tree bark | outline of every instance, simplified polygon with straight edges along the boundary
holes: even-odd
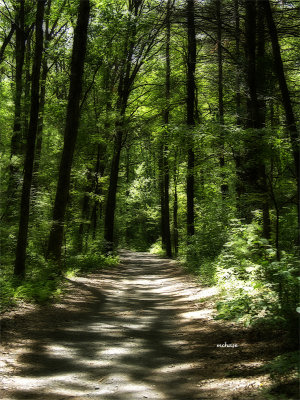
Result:
[[[174,169],[173,181],[174,183],[174,190],[173,211],[173,239],[174,253],[176,257],[178,254],[179,243],[178,226],[178,203],[177,182],[177,155],[175,152]]]
[[[8,221],[11,219],[14,209],[16,205],[14,200],[16,189],[18,185],[18,177],[19,167],[12,158],[20,156],[22,152],[22,134],[23,130],[22,121],[22,104],[23,80],[23,70],[25,55],[25,44],[26,40],[25,29],[25,4],[24,0],[20,0],[17,8],[15,20],[15,54],[15,82],[14,105],[14,114],[13,129],[11,141],[11,153],[10,155],[11,163],[9,167],[9,173],[8,184],[6,194],[6,202],[5,211],[3,215]],[[10,35],[14,30],[12,29]]]
[[[27,143],[24,170],[24,174],[21,199],[20,214],[20,218],[15,261],[14,270],[14,275],[20,278],[25,277],[25,266],[26,252],[28,233],[29,214],[30,208],[30,193],[32,181],[35,146],[36,136],[38,123],[39,103],[40,70],[41,66],[43,47],[43,23],[45,0],[41,0],[37,3],[36,22],[36,42],[34,60],[32,72],[31,106],[29,128],[27,136]]]
[[[299,152],[300,148],[299,137],[299,133],[297,129],[296,120],[293,109],[290,94],[285,76],[284,69],[276,24],[275,24],[271,7],[269,0],[263,0],[262,5],[264,9],[272,45],[274,63],[274,67],[276,72],[281,92],[283,106],[285,111],[287,127],[289,132],[294,162],[297,185],[297,201],[298,223],[298,246],[300,246],[300,174],[300,159]]]
[[[163,131],[163,136],[164,134],[162,153],[163,165],[163,189],[164,209],[163,223],[164,223],[166,253],[168,257],[172,257],[171,237],[170,228],[170,219],[169,184],[169,163],[167,153],[168,155],[168,147],[167,140],[169,120],[170,110],[169,111],[170,103],[170,83],[171,75],[170,52],[170,48],[171,26],[170,20],[171,12],[171,0],[168,0],[167,4],[166,25],[166,48],[165,52],[166,58],[166,66],[165,89],[166,105],[164,115],[164,123],[166,130]]]
[[[228,186],[225,182],[225,176],[224,171],[225,163],[224,146],[225,148],[224,127],[224,110],[223,87],[223,62],[222,39],[222,21],[221,14],[222,0],[216,0],[217,29],[217,35],[218,57],[218,99],[219,113],[218,117],[219,121],[220,137],[220,153],[219,162],[221,169],[221,181],[222,179],[221,188],[221,192],[223,201],[226,197],[228,192]]]
[[[195,22],[194,0],[187,0],[186,6],[187,18],[188,39],[187,70],[187,111],[188,141],[187,179],[187,230],[188,242],[195,232],[194,221],[195,218],[194,213],[194,169],[195,159],[193,141],[192,135],[195,124],[195,92],[196,88],[195,81],[196,55],[196,45]]]
[[[251,0],[247,0],[245,4],[246,6],[246,22],[245,26],[247,65],[247,81],[249,93],[247,100],[247,117],[246,128],[251,129],[247,143],[245,160],[244,161],[244,175],[247,193],[254,195],[255,200],[250,203],[250,210],[244,210],[246,221],[251,222],[252,217],[250,211],[257,207],[261,209],[263,213],[263,234],[268,240],[270,236],[269,199],[263,152],[264,141],[263,140],[263,129],[265,126],[265,75],[265,44],[264,19],[260,9],[260,4]]]
[[[122,147],[123,131],[124,127],[122,121],[117,128],[116,136],[114,144],[114,152],[111,166],[109,186],[106,204],[105,215],[104,237],[105,241],[105,250],[107,254],[112,251],[114,247],[114,223],[116,203],[117,187],[119,170],[120,158]]]
[[[63,242],[64,224],[65,214],[68,202],[71,170],[76,141],[79,127],[80,104],[80,100],[82,89],[82,83],[87,42],[87,36],[90,7],[90,0],[80,0],[79,6],[78,17],[74,35],[74,40],[72,53],[70,87],[69,91],[65,130],[64,135],[64,145],[60,164],[58,181],[54,206],[53,215],[53,223],[49,237],[48,248],[48,258],[51,258],[58,262],[61,260],[61,250]]]
[[[11,143],[11,157],[20,154],[21,146],[22,133],[21,124],[21,101],[23,86],[23,70],[25,54],[25,45],[26,41],[25,26],[25,0],[20,0],[16,17],[16,65],[15,80],[16,84],[15,93],[15,105],[14,120],[13,133]]]
[[[4,55],[6,47],[7,47],[11,40],[16,28],[16,24],[14,23],[12,23],[11,28],[8,34],[5,38],[1,46],[0,51],[0,64],[2,63],[4,59]],[[20,6],[21,8],[21,4],[20,2]]]

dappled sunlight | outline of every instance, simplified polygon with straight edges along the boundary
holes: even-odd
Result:
[[[258,371],[258,365],[251,361],[245,347],[238,337],[238,348],[218,348],[217,344],[235,340],[232,332],[210,318],[213,311],[205,302],[217,293],[214,288],[201,288],[189,280],[165,260],[160,264],[158,258],[141,256],[134,253],[123,253],[123,262],[118,268],[98,274],[69,279],[70,290],[67,294],[67,310],[61,305],[53,306],[54,326],[46,325],[41,329],[30,329],[31,340],[19,350],[16,366],[13,372],[5,378],[4,385],[10,389],[6,391],[6,400],[21,399],[60,400],[74,397],[113,400],[140,400],[144,398],[165,400],[234,399],[239,391],[246,400],[245,393],[253,390],[265,380],[265,376]],[[243,373],[252,368],[254,376]]]
[[[189,319],[205,319],[212,314],[212,310],[208,309],[203,309],[205,310],[199,310],[187,312],[180,314],[181,319],[182,318]]]

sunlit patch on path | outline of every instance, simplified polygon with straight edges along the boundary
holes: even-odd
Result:
[[[13,333],[14,345],[8,341],[2,363],[3,368],[1,398],[6,400],[21,399],[59,400],[70,399],[136,400],[147,399],[175,400],[234,399],[264,399],[256,390],[267,380],[260,369],[262,362],[255,357],[245,338],[228,323],[214,321],[211,299],[216,293],[215,288],[202,288],[182,272],[174,262],[144,253],[121,252],[122,261],[119,267],[97,274],[74,278],[68,282],[68,291],[62,303],[42,310],[34,309],[27,312]],[[217,343],[238,343],[236,348],[218,348]]]

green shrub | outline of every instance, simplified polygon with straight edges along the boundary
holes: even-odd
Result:
[[[233,220],[228,240],[225,244],[221,253],[215,262],[216,280],[224,299],[217,304],[218,318],[242,320],[246,325],[253,324],[267,324],[274,325],[294,331],[297,323],[297,315],[296,310],[299,299],[298,263],[295,256],[284,253],[280,261],[276,261],[276,251],[261,235],[261,228],[256,218],[252,224],[243,224],[238,220]]]
[[[14,292],[13,282],[10,278],[6,276],[7,277],[1,277],[0,280],[0,312],[2,312],[11,306],[15,305]]]
[[[97,253],[92,254],[91,252],[87,254],[81,254],[74,256],[69,257],[66,261],[66,269],[68,274],[72,273],[87,272],[91,272],[99,270],[106,268],[112,267],[118,264],[119,260],[117,256],[105,256],[101,254]]]
[[[47,279],[45,280],[29,280],[25,281],[19,286],[15,289],[14,296],[16,300],[22,299],[28,301],[33,301],[39,304],[44,304],[48,302],[52,299],[60,295],[61,291],[59,287],[59,281],[54,279]]]
[[[282,381],[286,381],[286,380],[299,378],[300,374],[300,362],[299,351],[294,351],[296,352],[291,352],[280,355],[275,358],[264,366],[263,369],[270,374],[270,378],[275,382]]]

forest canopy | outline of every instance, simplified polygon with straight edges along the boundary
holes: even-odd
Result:
[[[298,261],[300,240],[299,179],[299,106],[300,98],[299,33],[300,23],[299,2],[291,0],[42,0],[1,0],[0,5],[0,27],[1,225],[2,301],[5,307],[13,298],[33,296],[42,302],[55,292],[60,277],[71,269],[84,270],[113,264],[115,251],[119,248],[158,252],[169,257],[178,257],[206,284],[219,284],[225,299],[217,305],[220,318],[242,318],[248,325],[263,319],[295,331],[299,283]]]

